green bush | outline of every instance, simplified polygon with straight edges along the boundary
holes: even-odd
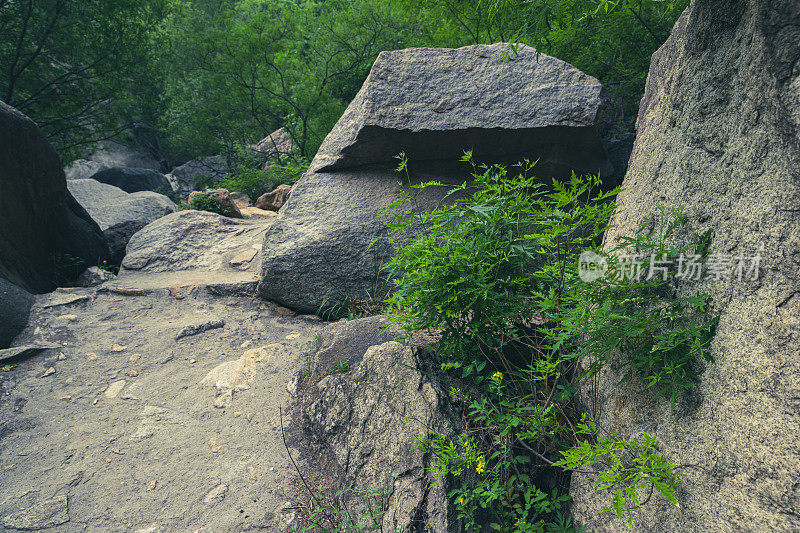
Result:
[[[386,266],[396,290],[387,301],[389,319],[408,333],[432,329],[442,332],[434,348],[441,357],[442,372],[453,385],[450,397],[463,408],[468,430],[454,441],[429,433],[419,447],[434,457],[434,474],[456,480],[450,495],[468,528],[527,532],[574,531],[565,510],[569,475],[576,472],[591,476],[597,489],[610,489],[615,497],[609,510],[630,521],[629,511],[642,503],[641,490],[655,490],[673,503],[682,474],[661,456],[649,435],[635,441],[598,433],[595,420],[575,407],[574,397],[582,379],[588,379],[617,352],[628,370],[626,379],[646,379],[650,387],[673,401],[696,381],[692,368],[700,359],[711,360],[705,349],[713,334],[715,319],[706,319],[708,297],[680,298],[667,281],[604,278],[590,283],[581,281],[577,267],[581,251],[590,250],[605,258],[615,273],[617,249],[603,254],[598,245],[614,211],[613,192],[596,193],[600,179],[576,177],[546,185],[532,177],[533,166],[523,162],[512,173],[500,166],[475,168],[471,183],[453,191],[465,197],[427,214],[417,209],[413,192],[395,202],[391,238],[400,251]],[[658,257],[690,249],[670,245],[682,220],[674,213],[665,213],[663,219],[647,225],[657,229],[643,232],[625,241],[626,246]],[[411,228],[422,228],[405,244]],[[405,171],[406,161],[401,157],[400,171]]]
[[[188,203],[189,208],[202,211],[206,211],[219,214],[223,216],[229,217],[233,215],[229,210],[225,209],[209,195],[203,194],[205,195],[198,195]]]
[[[228,174],[216,184],[217,187],[226,189],[232,192],[239,192],[247,194],[254,203],[262,195],[273,190],[277,186],[283,184],[294,184],[308,168],[308,161],[287,162],[286,166],[275,166],[262,170],[240,167],[233,173]]]

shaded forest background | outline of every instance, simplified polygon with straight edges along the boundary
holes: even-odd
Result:
[[[125,139],[136,133],[158,157],[174,165],[203,154],[233,153],[237,146],[252,143],[280,127],[287,127],[303,158],[310,158],[360,87],[379,51],[419,46],[448,47],[503,41],[525,43],[574,65],[602,81],[614,103],[607,129],[611,135],[632,131],[651,55],[663,42],[688,0],[665,1],[653,0],[213,0],[0,0],[0,99],[34,118],[66,161],[82,156],[93,143],[116,136]]]

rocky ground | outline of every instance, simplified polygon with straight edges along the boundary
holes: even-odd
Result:
[[[229,295],[238,293],[160,278],[143,290],[109,292],[108,287],[119,289],[122,278],[99,289],[65,289],[38,297],[27,328],[14,344],[43,343],[56,346],[29,357],[0,363],[0,531],[47,529],[54,532],[279,531],[292,516],[290,481],[295,475],[282,441],[278,411],[291,403],[287,385],[305,363],[304,351],[325,324],[252,297]],[[145,275],[130,278],[145,284]]]

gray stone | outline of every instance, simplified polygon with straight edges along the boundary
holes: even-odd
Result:
[[[225,321],[221,319],[216,319],[197,324],[189,325],[185,327],[176,335],[175,339],[178,340],[187,337],[196,335],[214,329],[218,329],[224,327]]]
[[[91,298],[90,294],[85,291],[65,289],[57,289],[56,291],[37,297],[37,305],[42,308],[50,308],[70,305],[89,301]]]
[[[115,186],[126,192],[131,193],[143,191],[152,191],[161,193],[172,192],[172,188],[170,183],[164,175],[154,170],[143,168],[112,167],[104,169],[89,177],[101,183]]]
[[[396,155],[403,150],[411,161],[410,182],[436,180],[460,186],[473,170],[458,162],[465,149],[472,149],[476,161],[517,162],[522,158],[541,159],[536,171],[540,176],[563,175],[574,171],[610,174],[612,169],[596,128],[604,104],[601,83],[568,64],[523,46],[513,60],[503,60],[505,44],[471,46],[458,49],[413,49],[381,53],[363,87],[323,143],[307,174],[293,187],[291,196],[264,240],[260,289],[262,296],[302,312],[338,313],[346,302],[361,302],[383,297],[388,290],[381,267],[395,252],[386,242],[372,244],[387,234],[385,209],[401,196],[402,191],[415,195],[404,177],[392,170]],[[422,212],[437,206],[447,193],[446,187],[424,189],[417,197]]]
[[[238,270],[230,265],[229,261],[246,250],[260,245],[268,225],[264,222],[228,218],[217,214],[203,211],[186,210],[173,213],[146,226],[131,238],[127,248],[127,254],[122,262],[121,274],[133,271],[152,273],[191,270],[233,272]],[[257,271],[257,261],[253,268]]]
[[[295,145],[288,131],[284,128],[280,128],[263,139],[252,148],[260,165],[268,165],[281,162],[287,157],[291,156],[295,149]]]
[[[454,512],[447,498],[444,482],[432,480],[429,473],[430,458],[416,449],[416,439],[431,430],[452,437],[458,429],[457,417],[449,411],[447,395],[438,384],[429,380],[421,370],[425,365],[423,352],[396,342],[389,342],[368,349],[360,362],[347,373],[330,375],[305,390],[302,407],[302,426],[315,448],[331,456],[341,474],[334,484],[337,490],[353,487],[357,491],[367,491],[379,488],[385,489],[388,505],[382,524],[384,531],[431,531],[442,532],[459,531]],[[352,492],[345,491],[341,496],[342,503],[350,506],[361,503]]]
[[[226,160],[223,156],[218,155],[199,158],[188,162],[180,166],[175,168],[166,176],[173,190],[181,201],[185,201],[191,192],[197,190],[200,183],[207,185],[214,184],[225,176],[230,170]]]
[[[63,348],[61,346],[50,344],[25,344],[27,345],[16,346],[12,348],[0,349],[0,361],[4,361],[19,358],[30,356],[42,351],[49,349]]]
[[[596,127],[604,101],[600,82],[568,64],[523,45],[515,57],[504,59],[505,43],[476,45],[455,49],[416,48],[381,52],[360,91],[323,143],[309,169],[313,172],[350,168],[377,163],[393,163],[401,150],[413,161],[430,160],[458,160],[466,149],[472,149],[476,160],[506,159],[516,162],[525,157],[539,160],[538,175],[567,175],[572,171],[609,173],[611,169]]]
[[[32,120],[12,107],[0,102],[0,274],[13,283],[33,293],[50,291],[59,284],[77,276],[88,266],[93,265],[108,257],[108,249],[100,230],[85,211],[67,192],[66,182],[58,155]]]
[[[369,347],[401,339],[401,334],[393,328],[389,327],[389,323],[381,316],[374,316],[353,320],[342,320],[328,325],[315,339],[309,351],[309,355],[311,359],[311,380],[317,380],[331,369],[337,367],[340,363],[347,362],[349,367],[355,365],[362,359],[364,354]]]
[[[674,238],[678,243],[714,230],[708,254],[763,255],[759,280],[709,279],[676,282],[679,295],[690,296],[699,291],[712,295],[713,312],[722,315],[710,349],[716,364],[706,364],[694,389],[679,400],[673,413],[667,400],[655,400],[642,383],[619,384],[621,372],[611,367],[599,376],[596,391],[587,385],[582,389],[586,403],[595,391],[601,416],[598,426],[628,437],[651,433],[665,458],[688,475],[677,493],[678,507],[656,496],[635,514],[634,532],[800,531],[800,458],[797,441],[800,430],[800,217],[800,45],[800,14],[795,0],[710,0],[692,3],[676,25],[667,43],[654,55],[639,116],[637,137],[616,215],[605,241],[608,248],[618,243],[649,216],[658,216],[658,204],[683,210],[687,224]],[[596,533],[631,531],[611,514],[597,512],[609,503],[609,495],[596,493],[584,477],[574,475],[571,490],[575,519]]]
[[[103,143],[96,148],[89,158],[89,160],[97,162],[109,167],[119,167],[142,168],[150,169],[160,171],[161,164],[152,154],[149,149],[135,142],[131,144],[125,144],[111,140]]]
[[[135,233],[151,222],[176,211],[177,206],[166,196],[150,191],[143,191],[130,194],[116,187],[91,180],[72,180],[68,182],[68,188],[77,201],[83,206],[100,227],[109,245],[112,263],[119,264],[124,256],[127,243]]]
[[[258,198],[254,206],[263,210],[279,211],[291,195],[292,187],[286,184],[280,185],[272,191],[264,194]]]
[[[335,313],[342,302],[359,302],[382,296],[386,288],[380,266],[394,254],[394,249],[385,243],[372,244],[377,238],[387,236],[387,216],[381,213],[399,197],[402,188],[411,193],[415,191],[402,184],[400,174],[393,175],[384,169],[345,172],[309,173],[294,187],[290,198],[265,236],[262,255],[262,271],[259,289],[262,296],[296,310],[313,313],[323,311]],[[417,200],[425,211],[441,202],[448,190],[436,187],[422,190]]]
[[[114,274],[106,270],[101,269],[98,267],[90,267],[81,274],[76,282],[76,286],[83,287],[91,287],[99,285],[114,278]]]
[[[86,179],[90,178],[96,173],[109,168],[109,167],[101,163],[84,159],[77,159],[65,167],[64,168],[65,176],[67,180],[78,179]]]
[[[64,524],[70,521],[68,505],[68,497],[65,495],[60,495],[49,499],[37,501],[29,507],[14,513],[2,517],[2,523],[4,527],[15,530],[30,531],[40,530],[50,528]]]
[[[34,298],[31,294],[0,276],[0,349],[8,347],[16,336],[26,327],[30,313]]]

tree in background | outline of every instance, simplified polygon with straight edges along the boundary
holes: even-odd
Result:
[[[124,105],[133,101],[129,96],[134,91],[140,91],[135,100],[137,104],[150,92],[146,82],[148,70],[148,32],[163,16],[164,0],[0,0],[0,99],[31,116],[60,151],[70,153],[78,146],[106,138],[123,129],[138,111]]]

